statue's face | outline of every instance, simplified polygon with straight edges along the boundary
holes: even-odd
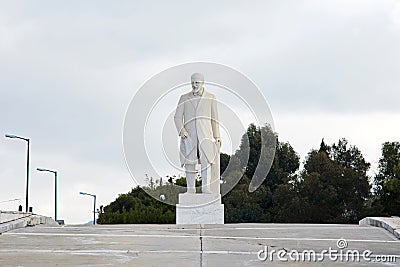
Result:
[[[196,73],[191,76],[191,83],[193,91],[194,92],[198,92],[203,88],[204,84],[204,77],[203,75],[199,73]]]
[[[193,91],[196,92],[202,89],[204,85],[204,81],[196,79],[194,80],[192,80],[191,83]]]

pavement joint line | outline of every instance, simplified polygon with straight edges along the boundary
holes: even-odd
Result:
[[[20,249],[16,250],[4,249],[0,249],[0,253],[18,253],[22,252],[41,253],[73,253],[71,254],[78,253],[91,253],[96,254],[94,253],[101,254],[109,253],[119,254],[123,254],[130,253],[128,254],[141,253],[200,253],[200,251],[196,250],[141,250],[88,250],[83,250],[75,249],[77,250],[71,249],[72,250],[48,249]]]
[[[204,266],[203,265],[203,254],[204,252],[202,246],[202,237],[200,237],[200,241],[201,245],[200,243],[201,248],[200,246],[199,257],[199,261],[200,267]]]
[[[261,228],[231,228],[227,230],[285,230],[289,229],[300,230],[317,229],[315,228],[311,227],[281,227],[267,228],[263,228],[259,227]],[[356,227],[317,227],[318,230],[319,229],[360,229],[360,227],[358,226]],[[208,230],[221,230],[221,229],[225,230],[225,228],[212,228],[210,229],[205,229]]]
[[[47,233],[19,233],[17,232],[13,233],[7,232],[9,233],[3,233],[4,236],[11,235],[17,236],[18,235],[25,236],[23,235],[32,236],[79,236],[118,237],[148,237],[161,238],[159,237],[168,238],[199,238],[199,235],[184,235],[186,236],[178,235],[164,235],[130,234],[79,234]],[[253,237],[231,236],[219,236],[203,235],[202,238],[219,239],[234,239],[257,240],[277,240],[300,241],[337,241],[339,238],[300,238],[278,237]],[[400,240],[386,240],[350,239],[345,240],[349,242],[374,243],[399,243],[400,245]]]
[[[316,228],[308,227],[284,227],[286,228],[280,227],[276,227],[278,228],[203,228],[203,230],[210,231],[210,230],[215,231],[224,230],[222,231],[229,230],[291,230],[289,229],[298,230],[305,230],[314,229]],[[326,227],[322,228],[323,227],[317,229],[346,229],[350,230],[355,229],[360,229],[360,227],[344,227],[346,228],[340,227]],[[154,230],[169,230],[176,231],[174,230],[183,231],[198,230],[201,228],[196,228],[176,229],[166,229],[161,228],[157,229],[151,229]],[[102,228],[98,229],[101,230],[132,230],[136,231],[141,230],[140,228],[136,229],[122,228],[118,229]]]
[[[143,254],[164,253],[168,254],[169,253],[182,253],[205,254],[227,254],[250,255],[255,255],[259,252],[255,251],[240,251],[218,250],[203,251],[193,250],[49,250],[43,250],[37,249],[39,250],[30,249],[26,250],[22,249],[14,250],[4,249],[0,249],[0,253],[18,253],[22,252],[39,253],[58,253],[81,254],[115,254],[113,255],[122,254]],[[386,254],[383,256],[392,256],[400,259],[400,254]],[[326,253],[315,253],[316,256],[320,256],[329,257]],[[384,254],[375,254],[370,256],[375,258]],[[300,256],[306,253],[298,252]]]
[[[371,227],[369,226],[360,226],[321,226],[313,227],[315,226],[292,227],[226,227],[204,228],[199,228],[201,227],[193,228],[150,228],[142,227],[134,228],[134,226],[130,227],[121,227],[117,228],[109,227],[90,227],[68,226],[60,226],[60,228],[69,229],[82,229],[105,230],[138,230],[142,229],[151,230],[201,230],[199,229],[208,230],[238,230],[261,229],[344,229],[342,228],[349,229],[357,229]],[[54,229],[54,227],[40,226],[41,229]]]
[[[104,253],[124,254],[128,253],[131,254],[150,253],[148,254],[155,253],[180,253],[209,254],[245,254],[252,255],[258,253],[255,251],[238,251],[216,250],[209,251],[189,250],[49,250],[51,249],[46,250],[36,249],[38,250],[32,249],[22,249],[14,250],[4,249],[0,249],[0,253],[18,253],[22,252],[27,253],[25,252],[36,253],[69,253],[74,254],[79,253],[106,254]]]
[[[263,227],[253,228],[249,227],[227,228],[203,228],[205,230],[242,230],[283,230],[292,229],[299,230],[316,229],[314,226],[310,226],[308,227]],[[317,229],[357,229],[371,227],[369,226],[335,226],[333,227],[326,226],[322,227],[317,227]],[[133,228],[128,227],[124,228],[120,228],[92,227],[87,229],[100,230],[132,230],[136,231],[144,229],[148,230],[150,229],[142,228]],[[153,228],[149,230],[170,230],[176,231],[175,230],[179,231],[198,230],[202,228],[200,228]],[[62,229],[82,229],[82,227],[76,226],[69,226],[65,227],[62,227]],[[39,227],[42,229],[54,229],[54,227]]]

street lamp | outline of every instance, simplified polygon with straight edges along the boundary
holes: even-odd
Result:
[[[86,195],[94,197],[94,201],[93,214],[93,223],[95,226],[96,222],[95,219],[96,215],[95,217],[96,211],[96,195],[83,192],[80,192],[81,195]]]
[[[23,140],[27,142],[27,165],[26,172],[27,170],[26,177],[26,198],[25,196],[26,202],[26,212],[28,212],[29,200],[28,201],[29,191],[29,168],[30,150],[30,139],[14,135],[5,134],[5,136],[6,138],[19,139]]]
[[[46,172],[50,172],[54,174],[55,178],[55,221],[57,221],[57,171],[49,170],[50,169],[37,168],[37,171]]]

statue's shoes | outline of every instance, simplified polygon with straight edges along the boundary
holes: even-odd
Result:
[[[202,193],[207,194],[212,194],[212,192],[208,189],[202,189]]]
[[[188,189],[186,193],[184,194],[195,194],[196,192],[196,190],[194,189]]]

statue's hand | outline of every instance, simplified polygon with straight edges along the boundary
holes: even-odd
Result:
[[[186,138],[190,135],[189,134],[185,128],[182,128],[181,133],[180,134],[181,138],[185,139]]]
[[[220,147],[222,144],[221,140],[218,136],[218,138],[215,138],[217,145],[218,143]]]

